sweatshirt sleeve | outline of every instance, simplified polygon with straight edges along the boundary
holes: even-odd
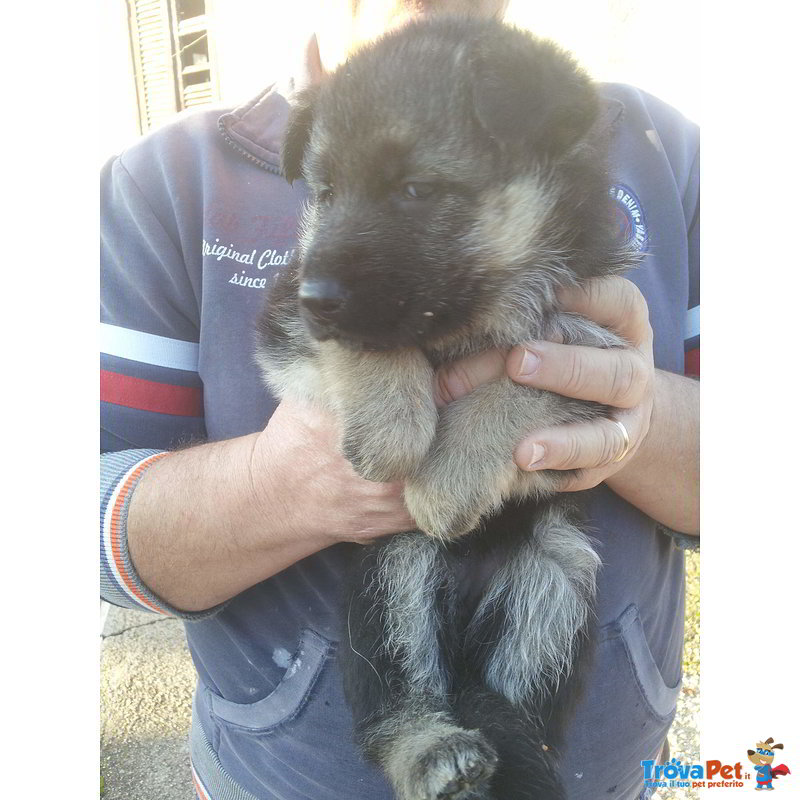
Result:
[[[700,203],[699,162],[700,158],[699,145],[691,170],[684,202],[688,233],[689,273],[690,287],[685,342],[685,371],[687,375],[700,378]]]
[[[684,331],[684,371],[686,375],[699,378],[700,374],[700,131],[698,126],[669,105],[645,92],[640,92],[663,145],[681,198],[687,237],[688,277],[688,300]]]
[[[172,449],[205,439],[202,384],[198,372],[199,313],[195,290],[181,255],[178,238],[170,230],[170,222],[161,220],[120,159],[112,159],[101,172],[101,370],[100,374],[101,408],[100,562],[101,566],[101,596],[112,604],[191,619],[215,612],[183,613],[169,606],[146,587],[134,569],[127,548],[127,517],[129,502],[137,484],[148,467]]]

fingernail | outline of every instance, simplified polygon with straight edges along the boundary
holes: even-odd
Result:
[[[538,355],[526,349],[523,349],[523,357],[518,368],[517,373],[518,377],[531,376],[538,368],[540,363],[540,359]]]
[[[531,470],[535,469],[538,463],[541,462],[545,455],[545,448],[540,444],[534,443],[531,448],[526,469]]]

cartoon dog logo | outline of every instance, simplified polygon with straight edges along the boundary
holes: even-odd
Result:
[[[772,779],[791,774],[789,769],[784,763],[776,767],[771,767],[775,754],[775,750],[784,748],[783,743],[773,744],[774,740],[771,736],[763,742],[757,742],[757,750],[747,750],[749,760],[755,765],[757,786],[755,790],[773,790]]]

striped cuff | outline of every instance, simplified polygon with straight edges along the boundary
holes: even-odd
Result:
[[[100,581],[101,597],[108,602],[121,607],[133,608],[189,620],[197,620],[213,615],[223,608],[225,604],[201,612],[183,612],[171,606],[152,592],[140,579],[130,559],[127,543],[127,517],[130,500],[137,483],[150,465],[169,453],[164,451],[140,449],[101,454],[100,515]]]

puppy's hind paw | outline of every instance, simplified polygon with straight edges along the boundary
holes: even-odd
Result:
[[[497,755],[479,731],[454,728],[448,735],[427,742],[423,736],[416,751],[408,753],[403,774],[394,777],[401,779],[395,784],[401,800],[469,800],[483,796],[482,792],[495,770],[497,762]]]

